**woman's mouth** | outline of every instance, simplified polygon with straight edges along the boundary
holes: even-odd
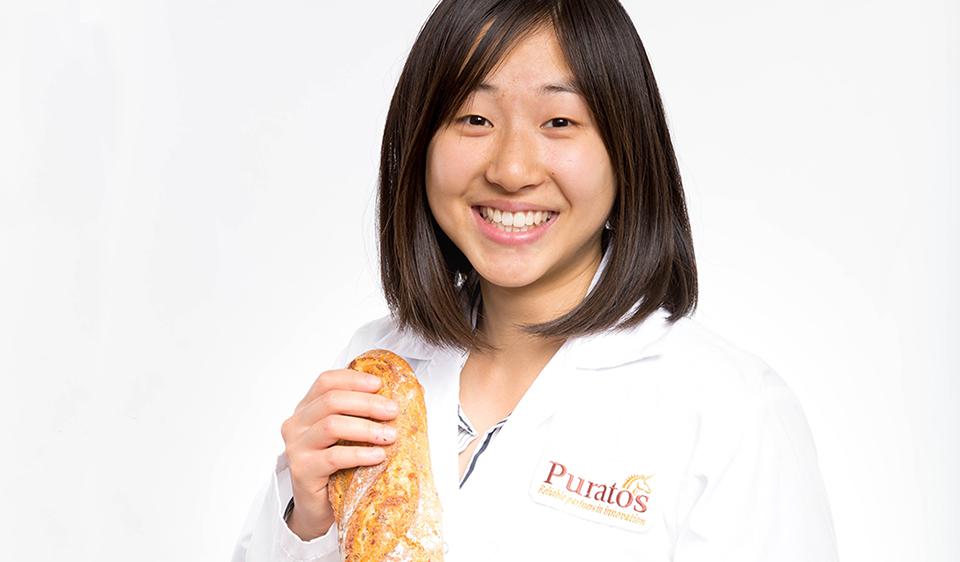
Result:
[[[491,207],[483,206],[476,206],[471,208],[482,233],[488,238],[495,242],[510,245],[516,245],[530,243],[540,238],[556,220],[558,213],[551,211],[505,211]]]
[[[551,211],[537,211],[517,212],[503,211],[490,207],[478,207],[480,215],[488,222],[507,233],[516,232],[524,232],[535,228],[540,225],[550,221],[557,214]]]

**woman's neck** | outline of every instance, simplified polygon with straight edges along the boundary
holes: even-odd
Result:
[[[532,285],[516,288],[494,286],[481,279],[482,309],[478,317],[478,328],[488,341],[500,350],[493,353],[498,362],[521,356],[537,355],[548,350],[556,351],[563,341],[543,339],[526,333],[518,324],[534,324],[550,321],[572,310],[585,297],[591,281],[599,266],[601,257],[597,252],[568,269],[568,273],[561,278],[542,278]]]
[[[545,339],[528,334],[516,325],[541,323],[554,319],[572,309],[583,299],[600,262],[599,252],[578,262],[578,266],[565,268],[566,273],[562,279],[541,278],[536,285],[519,288],[508,288],[493,286],[481,279],[482,306],[477,323],[478,330],[499,350],[483,353],[476,351],[471,352],[460,375],[460,403],[474,424],[486,428],[513,410],[520,399],[544,367],[565,342],[562,338]]]

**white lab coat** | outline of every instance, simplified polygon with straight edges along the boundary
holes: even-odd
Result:
[[[389,315],[360,327],[333,364],[339,369],[366,349],[390,349],[409,361],[424,387],[433,473],[442,508],[447,562],[506,560],[631,560],[649,562],[827,562],[837,560],[832,520],[809,427],[795,395],[765,363],[705,329],[695,319],[683,318],[669,325],[663,308],[634,329],[568,340],[543,369],[484,454],[464,488],[458,489],[457,423],[459,373],[466,353],[432,346],[410,333],[399,332]],[[255,499],[235,549],[233,562],[340,561],[335,526],[324,535],[306,543],[289,531],[281,516],[292,494],[286,458],[281,454],[268,484]]]

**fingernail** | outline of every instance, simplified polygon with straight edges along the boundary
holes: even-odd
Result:
[[[367,447],[360,451],[360,455],[368,460],[373,461],[379,461],[385,459],[385,450],[381,448],[375,447]]]
[[[396,415],[399,411],[399,407],[397,403],[391,400],[381,404],[383,410],[385,414],[392,415]]]
[[[365,380],[367,384],[371,387],[375,388],[379,387],[381,382],[380,378],[374,375],[368,375]]]
[[[395,439],[397,434],[395,428],[391,426],[381,426],[380,433],[381,439],[385,441],[391,441]]]

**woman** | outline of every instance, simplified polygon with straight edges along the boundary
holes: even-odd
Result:
[[[436,7],[410,52],[392,101],[383,138],[378,222],[382,281],[391,314],[359,328],[330,371],[322,373],[281,429],[286,445],[273,481],[255,502],[234,560],[336,560],[340,558],[326,483],[335,470],[379,463],[394,437],[385,423],[396,415],[396,405],[376,395],[377,380],[343,368],[351,358],[371,348],[389,348],[409,361],[425,389],[433,472],[442,504],[446,560],[822,561],[836,558],[832,525],[808,426],[792,392],[763,362],[703,329],[690,317],[697,299],[696,267],[681,183],[656,84],[642,45],[626,12],[615,0],[445,0]],[[359,446],[336,445],[341,439],[365,443]]]

